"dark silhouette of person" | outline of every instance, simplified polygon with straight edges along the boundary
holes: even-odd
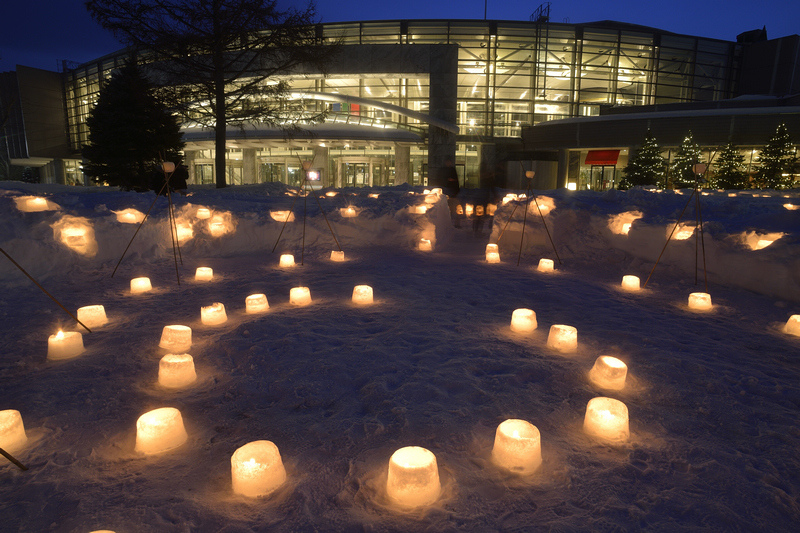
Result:
[[[448,204],[450,211],[452,221],[453,220],[455,227],[460,227],[460,215],[458,215],[457,210],[459,203],[458,195],[460,191],[460,187],[458,175],[453,162],[452,158],[446,158],[444,166],[439,170],[438,183],[442,189],[444,194],[448,196]]]

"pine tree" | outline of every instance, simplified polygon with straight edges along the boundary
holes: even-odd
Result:
[[[754,179],[756,187],[764,189],[768,188],[777,189],[793,187],[793,178],[790,174],[794,169],[797,158],[796,153],[785,125],[780,124],[774,135],[763,149],[758,157],[758,165]]]
[[[620,184],[621,190],[635,186],[650,185],[656,185],[663,186],[665,179],[666,160],[661,155],[661,151],[654,137],[648,129],[643,143],[630,158],[627,166],[623,169],[624,175]]]
[[[142,74],[135,61],[129,61],[107,81],[100,91],[97,102],[87,118],[89,133],[89,144],[83,147],[83,156],[88,161],[84,165],[84,172],[97,183],[106,182],[124,189],[147,190],[150,186],[150,174],[154,166],[163,161],[179,162],[184,144],[178,120],[166,107],[155,98],[153,86]]]
[[[749,181],[745,168],[745,157],[740,153],[738,148],[730,142],[720,153],[715,164],[716,171],[712,181],[713,188],[732,189],[744,189],[748,187]]]
[[[701,151],[699,146],[694,142],[692,132],[689,131],[678,150],[670,166],[671,178],[673,184],[675,188],[682,188],[693,187],[695,182],[696,176],[693,169],[694,165],[701,162]]]

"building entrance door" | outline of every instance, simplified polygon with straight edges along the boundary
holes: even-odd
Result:
[[[371,185],[371,177],[369,171],[369,164],[366,162],[343,162],[341,166],[343,181],[342,185],[345,187],[363,187]]]

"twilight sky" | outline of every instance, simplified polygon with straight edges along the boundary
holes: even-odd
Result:
[[[551,8],[551,21],[576,23],[610,20],[639,24],[673,32],[735,41],[738,33],[766,26],[769,39],[800,33],[800,0],[765,0],[756,3],[743,0],[676,0],[661,2],[642,0],[617,0],[613,2],[601,2],[597,0],[553,0]],[[84,0],[8,0],[0,10],[4,26],[0,32],[0,72],[11,70],[18,64],[57,71],[62,58],[79,63],[95,59],[122,47],[90,18],[84,7]],[[541,2],[516,0],[466,0],[405,0],[398,2],[379,0],[317,0],[317,12],[322,22],[360,21],[404,19],[483,19],[485,6],[487,19],[506,20],[527,20]]]

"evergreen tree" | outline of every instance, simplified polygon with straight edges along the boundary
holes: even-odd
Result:
[[[624,169],[624,176],[621,181],[620,188],[625,189],[635,186],[650,185],[655,185],[664,186],[666,162],[661,154],[661,150],[658,145],[654,136],[648,131],[643,143],[629,159],[628,163]]]
[[[740,153],[738,148],[731,143],[729,143],[720,153],[715,164],[716,171],[712,181],[713,188],[732,189],[744,189],[749,187],[749,180],[745,168],[745,157]]]
[[[178,163],[184,145],[178,120],[166,107],[155,98],[153,86],[142,74],[135,61],[129,61],[107,81],[101,89],[97,102],[87,118],[89,133],[89,144],[85,145],[82,152],[85,159],[84,172],[97,183],[106,182],[124,189],[145,190],[150,188],[150,174],[154,166],[165,160]]]
[[[696,176],[693,169],[694,165],[701,162],[701,154],[700,147],[694,142],[692,132],[689,131],[678,150],[670,166],[671,178],[673,184],[675,188],[682,188],[693,187],[695,182]]]
[[[792,175],[783,176],[793,172],[797,157],[796,153],[785,125],[780,124],[774,135],[763,149],[758,157],[758,165],[754,179],[756,187],[764,189],[768,188],[777,189],[793,187],[793,179]]]

